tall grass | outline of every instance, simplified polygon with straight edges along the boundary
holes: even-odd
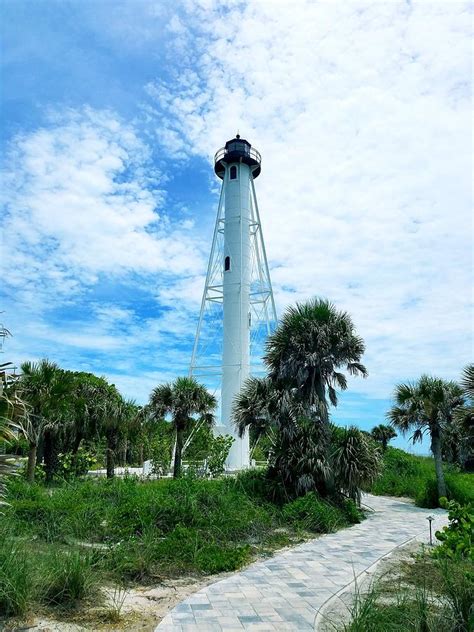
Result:
[[[433,459],[429,457],[415,456],[398,449],[389,447],[386,451],[383,458],[384,464],[382,473],[369,490],[375,494],[398,496],[406,496],[414,499],[417,505],[423,507],[437,507],[439,503]],[[474,474],[462,473],[451,466],[445,466],[445,474],[448,497],[464,504],[474,501]]]
[[[327,532],[359,520],[359,515],[353,503],[333,504],[312,495],[281,507],[269,501],[265,478],[261,473],[249,472],[235,478],[208,480],[185,478],[178,480],[141,481],[135,478],[87,480],[63,484],[52,489],[18,479],[9,483],[9,505],[0,519],[0,526],[11,524],[10,543],[15,542],[32,564],[22,575],[35,585],[33,593],[25,592],[24,604],[14,611],[23,611],[36,599],[48,607],[66,607],[86,598],[96,581],[125,585],[129,582],[150,583],[164,576],[171,577],[189,573],[214,573],[237,570],[259,553],[266,553],[303,537],[302,531]],[[37,575],[32,571],[33,567],[43,569]]]
[[[390,573],[371,584],[365,592],[357,589],[352,604],[349,608],[349,621],[339,623],[332,621],[326,622],[325,629],[341,632],[471,632],[474,628],[474,593],[473,564],[469,562],[433,560],[427,553],[421,555],[412,563],[400,566],[401,573],[398,577]]]
[[[47,605],[70,607],[90,595],[96,579],[93,573],[91,561],[91,556],[83,552],[75,551],[69,552],[53,551],[43,559],[43,577],[40,595],[41,601]]]
[[[0,539],[0,616],[23,615],[28,609],[33,595],[34,585],[32,574],[33,569],[28,558],[27,552],[19,545],[4,537]]]

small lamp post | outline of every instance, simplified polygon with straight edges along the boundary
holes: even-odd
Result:
[[[427,519],[429,522],[429,542],[430,546],[433,546],[432,531],[432,522],[434,521],[435,517],[431,515],[427,517]]]

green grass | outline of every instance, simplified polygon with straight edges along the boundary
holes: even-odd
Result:
[[[399,449],[389,447],[383,456],[384,466],[382,474],[370,489],[372,493],[380,495],[405,496],[413,498],[418,506],[425,507],[438,507],[438,498],[433,458],[411,455]],[[445,476],[449,499],[453,499],[463,504],[474,501],[474,473],[461,473],[451,466],[445,466]]]
[[[22,478],[9,482],[9,506],[0,518],[1,550],[7,551],[13,543],[21,559],[28,560],[22,575],[32,589],[28,592],[17,577],[18,606],[0,604],[0,615],[25,612],[35,601],[51,608],[72,606],[85,599],[98,582],[120,585],[132,582],[149,583],[165,577],[236,570],[258,555],[268,554],[277,548],[301,540],[308,532],[325,533],[360,520],[353,503],[333,504],[312,495],[280,507],[269,501],[264,473],[248,472],[237,477],[212,480],[185,478],[178,480],[139,481],[135,478],[107,480],[88,479],[47,488],[40,484],[28,485]],[[9,603],[14,605],[15,597],[9,596]]]
[[[350,611],[350,621],[346,623],[327,622],[324,629],[340,632],[405,632],[409,630],[415,632],[471,632],[474,628],[474,564],[466,560],[435,560],[425,551],[410,563],[405,562],[400,565],[396,573],[390,572],[371,585],[364,594],[357,590]]]

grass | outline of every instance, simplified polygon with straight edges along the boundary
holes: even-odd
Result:
[[[382,474],[370,489],[372,493],[380,495],[405,496],[413,498],[418,506],[431,508],[439,506],[436,481],[433,458],[411,455],[399,449],[389,447],[384,454],[384,466]],[[474,501],[474,473],[462,473],[452,466],[445,466],[445,476],[449,499],[456,500],[462,504]]]
[[[234,478],[207,480],[188,478],[177,480],[139,481],[135,478],[86,480],[63,484],[54,488],[47,488],[40,484],[29,485],[21,479],[9,481],[9,504],[0,520],[0,548],[6,561],[0,568],[0,587],[10,585],[7,602],[0,591],[0,615],[23,614],[37,603],[49,608],[73,608],[92,595],[97,584],[117,586],[152,583],[164,578],[193,574],[210,574],[238,569],[257,556],[270,554],[275,549],[303,539],[308,533],[325,533],[360,520],[353,503],[332,504],[312,494],[286,505],[279,506],[269,501],[263,474],[251,471]],[[17,572],[17,564],[6,554],[13,547],[16,552],[15,560],[20,560],[21,573]],[[5,573],[2,585],[1,568]]]
[[[350,621],[346,623],[327,622],[325,629],[340,632],[404,632],[409,630],[415,632],[471,632],[474,628],[474,562],[465,560],[435,560],[424,550],[414,561],[402,563],[395,569],[371,584],[365,594],[357,589],[350,611]]]

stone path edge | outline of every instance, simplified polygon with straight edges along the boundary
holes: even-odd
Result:
[[[361,577],[372,575],[381,562],[389,558],[399,549],[416,540],[419,540],[421,535],[425,532],[421,531],[419,533],[394,547],[394,548],[376,560],[373,564],[356,575],[353,580],[339,590],[326,600],[320,607],[316,615],[314,622],[314,628],[315,632],[318,632],[321,628],[324,618],[324,612],[329,609],[332,603],[340,598],[341,595],[349,590],[353,591]]]

